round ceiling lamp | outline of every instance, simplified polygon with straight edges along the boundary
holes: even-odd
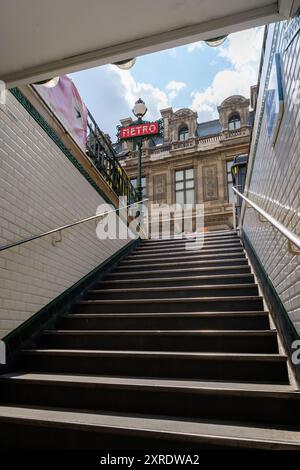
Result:
[[[52,77],[54,78],[44,80],[34,83],[34,85],[42,85],[48,88],[53,88],[57,85],[59,81],[59,77]]]
[[[223,44],[226,40],[228,36],[229,35],[225,35],[217,37],[208,39],[204,41],[208,46],[213,47],[217,47]]]
[[[115,65],[122,70],[128,70],[134,66],[136,62],[136,58],[132,58],[128,59],[116,62],[112,65]]]

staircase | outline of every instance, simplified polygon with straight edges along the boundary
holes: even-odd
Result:
[[[289,378],[286,356],[279,346],[277,332],[271,327],[270,319],[241,243],[235,232],[207,232],[203,250],[185,250],[185,241],[177,239],[170,240],[144,241],[103,280],[86,293],[84,299],[76,304],[71,313],[60,318],[54,330],[42,332],[33,348],[21,352],[17,372],[0,376],[0,446],[4,449],[174,449],[300,449],[300,394]]]

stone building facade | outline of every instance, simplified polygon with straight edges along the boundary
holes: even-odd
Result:
[[[235,156],[248,153],[252,126],[253,114],[250,110],[250,101],[242,96],[231,96],[223,101],[218,108],[219,119],[207,122],[197,123],[197,113],[189,109],[181,109],[175,112],[170,108],[161,110],[164,127],[164,136],[144,141],[142,158],[143,196],[149,198],[149,203],[164,204],[191,204],[204,203],[205,219],[204,224],[208,230],[225,229],[233,226],[232,207],[231,173],[230,169]],[[135,185],[136,184],[137,170],[137,155],[134,142],[123,142],[116,146],[120,160]],[[121,125],[126,126],[132,123],[131,118],[121,120]]]

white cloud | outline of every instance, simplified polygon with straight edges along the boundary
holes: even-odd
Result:
[[[166,85],[166,89],[168,92],[168,96],[170,101],[171,101],[178,96],[178,93],[183,89],[187,87],[187,85],[185,82],[181,82],[172,80]]]
[[[252,64],[256,64],[259,62],[261,51],[263,32],[263,28],[256,28],[247,30],[236,33],[229,36],[226,42],[219,50],[219,55],[228,59],[232,64],[238,68],[240,68],[244,65]]]
[[[198,112],[200,120],[205,120],[217,118],[217,106],[226,98],[232,95],[240,94],[249,98],[250,90],[250,86],[256,84],[261,51],[263,32],[263,28],[255,28],[257,29],[248,30],[230,35],[228,39],[224,45],[218,49],[218,55],[228,60],[231,66],[220,71],[215,75],[211,84],[203,91],[194,91],[191,93],[192,103],[190,107]]]
[[[109,66],[113,74],[119,76],[120,83],[123,88],[123,94],[126,101],[128,104],[130,110],[137,99],[142,98],[145,102],[148,109],[147,116],[148,119],[157,119],[160,114],[160,110],[169,106],[169,99],[167,93],[158,88],[153,86],[152,84],[139,82],[135,80],[130,71],[123,71],[113,66]]]
[[[194,51],[202,49],[204,46],[204,45],[203,41],[199,41],[188,45],[187,47],[187,51],[190,53],[194,52]]]
[[[116,131],[116,126],[120,123],[120,119],[128,117],[134,118],[132,111],[135,101],[141,97],[147,105],[148,111],[145,117],[150,120],[157,120],[160,116],[160,110],[170,106],[169,89],[164,91],[148,83],[143,83],[135,80],[130,71],[123,71],[112,65],[108,65],[74,73],[71,76],[83,99],[102,130],[110,134],[113,141],[115,141]],[[179,92],[183,85],[181,82],[175,82],[169,86],[175,91]]]

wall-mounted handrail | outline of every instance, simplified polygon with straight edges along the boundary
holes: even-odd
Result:
[[[281,223],[260,207],[255,203],[241,193],[234,187],[232,187],[235,193],[239,196],[245,201],[253,208],[266,220],[272,225],[288,239],[289,243],[289,251],[293,254],[300,254],[300,251],[299,252],[292,249],[291,244],[296,246],[300,250],[300,238]]]
[[[121,206],[120,208],[105,212],[79,220],[45,232],[35,235],[29,237],[6,245],[0,245],[0,252],[29,242],[47,236],[51,235],[55,233],[60,232],[66,229],[71,228],[80,224],[106,216],[112,213],[126,209],[130,207],[135,206],[144,202],[148,201],[148,199],[143,199],[137,203],[133,203],[129,205],[125,206]]]

